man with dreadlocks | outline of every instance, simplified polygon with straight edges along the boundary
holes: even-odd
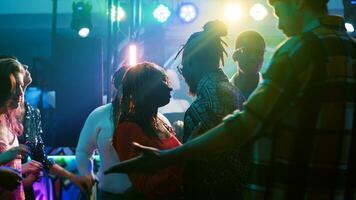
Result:
[[[227,35],[227,29],[224,23],[217,20],[206,23],[203,28],[203,31],[192,34],[183,48],[182,65],[179,69],[189,87],[190,93],[197,98],[186,111],[184,119],[184,130],[183,143],[192,139],[217,125],[222,121],[223,117],[237,109],[241,109],[244,98],[238,90],[230,83],[228,78],[220,67],[224,64],[224,54],[227,54],[223,46],[227,44],[220,38]],[[229,152],[226,156],[217,156],[213,158],[207,159],[203,157],[186,165],[184,176],[184,190],[188,199],[221,199],[222,196],[236,197],[241,177],[233,174],[245,174],[240,172],[243,166],[238,157],[238,149],[233,152]]]

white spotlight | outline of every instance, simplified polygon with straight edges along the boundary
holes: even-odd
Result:
[[[225,6],[225,17],[226,21],[234,23],[238,21],[242,16],[242,11],[241,7],[237,4],[229,4]]]
[[[345,23],[345,27],[347,31],[347,32],[352,33],[353,33],[355,29],[354,30],[354,26],[350,23]]]
[[[78,35],[83,38],[87,37],[89,35],[90,31],[90,29],[85,27],[83,28],[82,28],[78,31]]]
[[[255,4],[250,10],[250,13],[251,17],[257,21],[261,21],[262,20],[268,15],[268,12],[265,6],[259,3]]]
[[[132,66],[136,65],[137,63],[137,46],[135,44],[131,44],[129,47],[129,65]]]

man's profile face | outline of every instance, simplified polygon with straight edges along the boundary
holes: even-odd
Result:
[[[289,37],[293,36],[298,35],[302,32],[302,25],[301,21],[302,16],[301,11],[293,0],[289,1],[277,1],[272,4],[274,8],[275,14],[277,18],[278,16],[278,28],[283,31],[284,34]]]

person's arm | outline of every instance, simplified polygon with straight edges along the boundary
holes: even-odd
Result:
[[[143,155],[137,157],[121,163],[108,170],[107,173],[120,172],[130,172],[145,171],[159,168],[176,163],[185,162],[186,160],[195,158],[201,155],[206,155],[220,153],[232,148],[236,148],[258,137],[260,133],[264,132],[267,128],[280,120],[281,113],[285,112],[291,102],[291,98],[295,95],[299,94],[300,87],[305,86],[299,83],[307,80],[302,81],[295,74],[304,74],[299,71],[291,64],[287,55],[281,55],[278,59],[274,59],[261,84],[251,95],[244,107],[244,111],[237,113],[221,124],[199,137],[193,140],[188,142],[182,146],[171,150],[164,151],[160,151],[154,148],[139,145],[135,145],[137,149],[141,151]]]
[[[221,153],[232,148],[236,148],[254,138],[260,133],[265,126],[270,113],[274,112],[275,109],[283,109],[276,104],[279,100],[283,90],[275,84],[270,82],[266,82],[257,89],[246,104],[243,112],[236,113],[214,128],[194,139],[177,148],[171,150],[161,151],[151,147],[147,147],[135,144],[136,150],[143,152],[143,155],[131,159],[111,168],[106,172],[130,172],[145,171],[160,168],[177,163],[181,163],[191,159],[193,159],[202,155]]]
[[[223,152],[232,148],[236,148],[258,137],[261,133],[265,132],[267,128],[277,122],[276,120],[280,120],[280,115],[284,113],[289,106],[292,96],[297,94],[300,87],[298,79],[293,78],[297,72],[291,69],[287,55],[278,57],[270,67],[265,75],[264,80],[253,93],[244,106],[244,111],[236,113],[226,118],[221,124],[199,137],[178,148],[168,151],[161,152],[162,161],[166,163],[170,163],[178,161],[185,161],[204,154],[213,154]]]
[[[131,181],[135,188],[139,191],[147,195],[152,195],[152,196],[168,194],[176,191],[180,188],[181,180],[181,170],[176,167],[170,167],[153,172],[149,173],[132,173],[128,174]],[[132,145],[133,142],[138,142],[144,144],[155,144],[155,138],[148,138],[143,131],[139,126],[134,123],[124,123],[118,127],[114,136],[114,146],[119,156],[120,160],[126,160],[138,156],[140,153],[135,150]],[[180,143],[176,138],[176,144],[180,146]]]
[[[97,135],[99,130],[95,130],[95,116],[92,112],[88,117],[81,131],[80,135],[76,149],[76,161],[77,167],[80,173],[80,174],[84,176],[93,174],[93,161],[92,157],[94,152],[97,147],[97,140],[96,142]]]
[[[21,159],[21,158],[29,153],[28,147],[24,145],[21,145],[16,147],[12,147],[12,148],[8,150],[4,150],[6,149],[5,147],[6,145],[1,143],[1,140],[0,143],[0,165],[6,164],[7,163],[15,159]]]
[[[36,135],[35,135],[37,142],[37,144],[35,148],[30,150],[32,153],[31,158],[42,163],[45,170],[46,169],[51,174],[68,179],[79,187],[82,192],[83,192],[87,191],[89,186],[86,186],[84,180],[72,173],[66,170],[54,162],[53,160],[49,159],[45,152],[45,146],[42,137],[43,130],[42,132],[41,116],[39,111],[37,109],[36,115],[38,115],[34,118],[37,120],[33,123],[36,123]]]
[[[76,149],[76,162],[77,168],[81,176],[86,180],[88,187],[90,187],[95,184],[94,183],[94,178],[93,159],[92,157],[94,152],[97,147],[97,135],[100,130],[96,130],[95,128],[95,124],[98,119],[95,118],[96,114],[94,110],[88,117],[81,131],[80,135]]]
[[[36,142],[32,142],[37,145],[31,148],[30,147],[31,155],[31,159],[39,162],[42,163],[44,169],[48,171],[52,165],[56,164],[53,160],[49,159],[48,158],[45,151],[45,147],[44,142],[42,138],[43,130],[42,131],[41,115],[39,111],[39,110],[32,108],[27,108],[26,112],[30,111],[35,113],[30,113],[31,117],[31,121],[27,123],[33,123],[35,128],[34,132],[31,132],[30,140],[34,140]]]
[[[91,192],[92,183],[91,180],[87,180],[85,177],[81,177],[70,172],[66,170],[59,165],[57,164],[55,164],[50,167],[49,173],[60,177],[66,178],[76,185],[77,186],[78,186],[82,193],[83,192]]]

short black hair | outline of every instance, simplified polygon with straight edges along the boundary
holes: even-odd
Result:
[[[262,35],[259,33],[253,30],[248,30],[241,32],[238,36],[235,43],[235,49],[240,48],[241,46],[241,44],[244,40],[249,39],[255,42],[257,46],[261,47],[263,49],[265,48],[266,44],[264,39]]]

